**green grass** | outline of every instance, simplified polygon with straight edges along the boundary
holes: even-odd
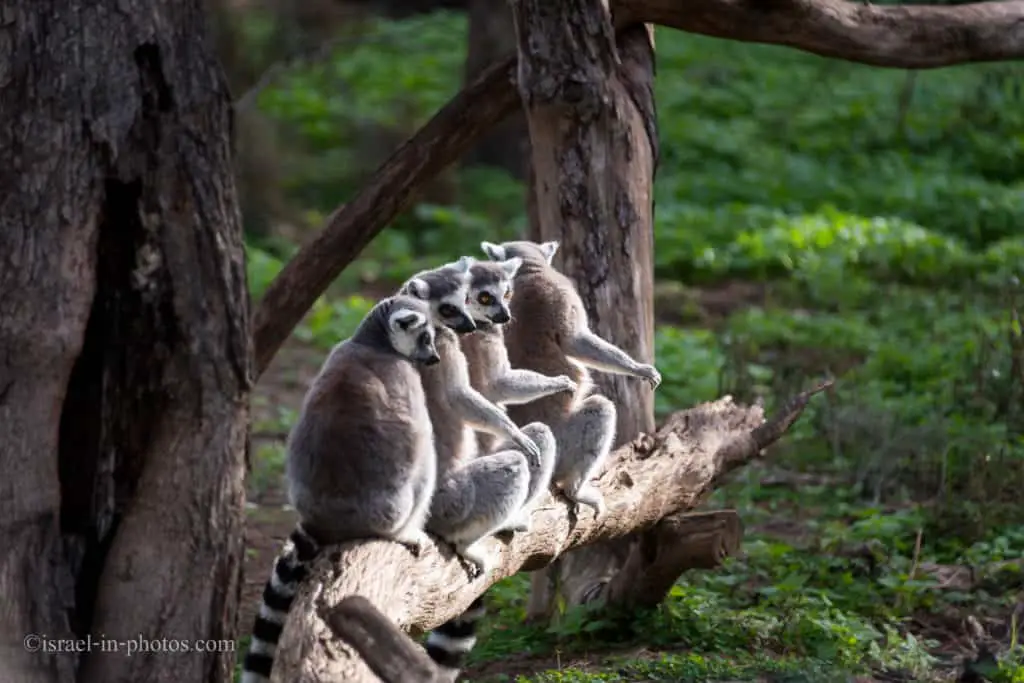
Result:
[[[585,671],[557,667],[522,681],[838,681],[879,671],[918,681],[954,680],[960,666],[922,624],[959,622],[966,614],[1008,618],[1023,577],[996,564],[1024,556],[1024,337],[1012,310],[1020,308],[1024,253],[1024,112],[1019,65],[984,65],[909,74],[824,60],[786,49],[730,43],[659,29],[657,89],[661,150],[655,193],[656,276],[686,294],[663,302],[660,314],[689,317],[700,293],[734,281],[755,282],[767,293],[764,307],[740,307],[706,327],[661,325],[656,334],[657,363],[665,380],[655,396],[659,415],[731,392],[741,401],[764,399],[768,408],[820,377],[839,374],[835,391],[817,398],[763,468],[749,469],[715,494],[708,505],[736,507],[748,528],[742,553],[718,570],[685,576],[660,608],[639,615],[570,610],[548,628],[522,625],[528,581],[520,575],[499,583],[491,595],[492,616],[472,660],[478,663],[531,655],[548,663],[589,653],[594,664]],[[261,94],[260,108],[287,129],[307,157],[289,174],[289,196],[316,217],[351,197],[364,178],[349,157],[369,124],[411,132],[457,91],[464,55],[465,20],[456,14],[442,13],[403,21],[373,23],[364,44],[343,47],[322,67],[298,69]],[[349,334],[373,302],[355,294],[361,280],[401,280],[415,269],[478,251],[478,242],[511,237],[524,222],[521,186],[498,172],[467,170],[456,173],[457,205],[419,204],[382,233],[315,306],[295,335],[323,351]],[[293,247],[266,243],[248,248],[249,285],[258,299]],[[994,681],[1024,683],[1024,652],[1014,623],[1001,638]],[[932,566],[976,566],[986,578],[973,587],[940,587]],[[256,487],[280,474],[280,450],[257,453]],[[260,428],[284,430],[298,408],[265,412]],[[813,483],[764,486],[766,476],[799,471]],[[639,660],[608,653],[640,645],[652,654]]]

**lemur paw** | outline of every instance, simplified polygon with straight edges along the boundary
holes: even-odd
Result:
[[[405,537],[394,539],[399,543],[408,549],[417,559],[422,553],[429,541],[429,538],[425,531],[412,532],[413,533]]]
[[[539,462],[541,455],[540,447],[527,435],[521,431],[516,435],[515,442],[516,446],[524,452],[529,462]]]
[[[649,382],[653,390],[657,389],[662,381],[662,377],[659,371],[652,365],[645,364],[638,367],[638,375],[648,382]]]
[[[566,375],[561,375],[557,377],[557,378],[562,386],[562,390],[565,391],[575,393],[578,388],[578,384],[570,377]]]
[[[500,531],[515,532],[528,532],[530,529],[530,517],[527,515],[518,515],[518,516],[508,521],[501,527]]]
[[[574,506],[574,515],[578,518],[582,512],[582,507],[585,506],[593,509],[595,515],[595,519],[599,518],[604,514],[606,507],[603,497],[597,489],[588,486],[576,492],[576,494],[570,498],[573,502]]]
[[[457,553],[466,564],[467,572],[472,581],[486,574],[491,568],[488,558],[481,552],[477,548],[460,546],[455,549]]]

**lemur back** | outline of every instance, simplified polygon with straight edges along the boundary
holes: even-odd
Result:
[[[542,397],[529,403],[509,407],[509,414],[518,425],[541,419],[549,421],[567,416],[576,404],[593,390],[589,369],[565,355],[560,339],[574,337],[580,329],[588,329],[585,308],[573,284],[566,276],[550,267],[533,262],[525,262],[517,274],[515,284],[516,292],[511,303],[512,321],[504,327],[504,341],[510,366],[516,368],[526,368],[547,376],[568,375],[579,387],[574,393],[557,393]]]
[[[360,538],[386,538],[403,544],[417,552],[427,540],[424,530],[436,484],[436,462],[432,430],[420,377],[413,363],[437,364],[438,360],[429,306],[416,298],[396,296],[382,300],[369,312],[351,338],[340,343],[331,351],[308,391],[286,447],[286,468],[290,499],[301,519],[282,551],[266,584],[240,683],[255,683],[269,680],[276,646],[297,590],[322,545]]]

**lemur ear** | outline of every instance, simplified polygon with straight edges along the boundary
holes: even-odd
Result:
[[[560,245],[559,241],[548,241],[540,244],[540,249],[544,255],[548,263],[550,265]]]
[[[399,309],[391,314],[389,318],[389,323],[393,329],[400,329],[405,331],[412,327],[423,325],[427,320],[426,316],[416,311],[408,309]]]
[[[505,249],[500,245],[484,241],[480,243],[481,248],[490,259],[494,261],[501,261],[505,259]]]
[[[517,257],[514,257],[501,263],[502,269],[509,278],[513,278],[523,262],[521,258]]]
[[[477,260],[470,256],[461,256],[453,265],[454,268],[459,271],[464,273],[468,273],[471,267]]]
[[[428,282],[420,278],[414,277],[407,282],[404,288],[404,292],[409,294],[419,299],[425,300],[429,298],[430,287]]]

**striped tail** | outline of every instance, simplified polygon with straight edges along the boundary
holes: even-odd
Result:
[[[265,683],[269,680],[273,666],[276,647],[298,588],[307,575],[309,566],[319,553],[319,545],[300,525],[296,526],[275,562],[270,578],[265,585],[259,610],[255,620],[249,650],[243,661],[240,683]]]
[[[465,662],[466,657],[476,644],[476,627],[486,614],[483,594],[471,603],[469,607],[460,616],[441,625],[429,633],[426,643],[426,650],[431,659],[440,666],[450,670],[451,680],[455,678]]]

